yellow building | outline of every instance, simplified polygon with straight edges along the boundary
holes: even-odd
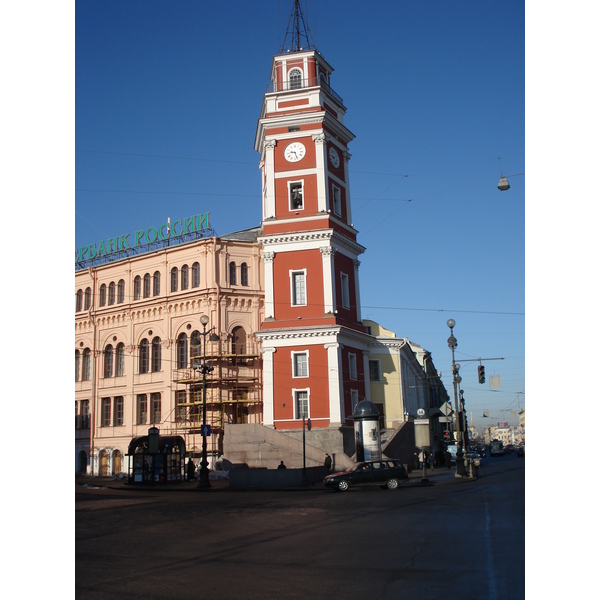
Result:
[[[377,407],[381,416],[380,429],[396,430],[404,424],[422,416],[429,419],[432,436],[432,446],[440,448],[443,428],[439,422],[439,407],[448,400],[448,395],[435,368],[429,352],[406,338],[397,338],[395,334],[373,321],[364,320],[363,324],[367,327],[367,331],[375,338],[369,349],[369,371],[371,400]],[[418,414],[421,408],[424,414]]]

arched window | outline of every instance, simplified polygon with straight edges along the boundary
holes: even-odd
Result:
[[[134,282],[134,300],[139,300],[141,297],[141,278],[139,275],[135,277]]]
[[[202,338],[200,332],[196,330],[192,332],[190,340],[190,357],[198,357],[202,355],[201,340]]]
[[[115,284],[116,283],[112,282],[109,284],[108,293],[108,304],[112,306],[115,302]]]
[[[188,364],[188,339],[186,333],[181,333],[177,339],[176,355],[177,368],[180,369],[186,368]]]
[[[116,376],[121,377],[125,375],[125,347],[123,343],[119,343],[116,348]]]
[[[125,282],[122,278],[118,283],[117,292],[117,303],[122,303],[124,302],[125,292]]]
[[[99,304],[101,307],[106,305],[106,286],[107,285],[103,284],[100,287],[100,293]]]
[[[147,339],[143,339],[140,343],[139,348],[139,373],[141,374],[148,373],[149,367],[149,344]]]
[[[76,296],[76,312],[80,312],[82,309],[83,293],[81,289],[77,291]]]
[[[155,271],[153,275],[153,295],[156,296],[160,295],[160,273],[159,271]]]
[[[88,310],[91,306],[91,298],[92,294],[91,289],[89,286],[85,291],[84,300],[84,306],[85,310]]]
[[[294,68],[289,71],[288,77],[289,81],[289,89],[297,89],[302,87],[302,72],[299,68]]]
[[[104,377],[109,378],[113,376],[113,362],[114,358],[113,351],[113,346],[109,344],[106,347],[104,351]]]
[[[178,271],[177,267],[173,267],[171,270],[171,292],[176,292],[178,289]]]
[[[85,348],[83,352],[83,360],[82,381],[89,381],[91,378],[91,352],[89,348]]]
[[[155,337],[152,341],[152,372],[159,372],[161,369],[161,340],[159,337]]]
[[[246,354],[246,335],[245,330],[241,327],[235,327],[232,332],[232,337],[231,341],[232,345],[232,354]]]
[[[231,285],[235,285],[237,284],[236,275],[236,266],[235,262],[230,262],[229,265],[229,277],[230,283]]]
[[[241,266],[241,285],[244,286],[248,286],[248,268],[246,263],[242,263]]]
[[[80,380],[80,361],[81,359],[79,350],[75,350],[75,380],[76,382]]]
[[[192,287],[199,287],[200,283],[200,266],[198,262],[194,262],[192,266]]]
[[[188,289],[189,281],[189,270],[187,265],[183,265],[181,269],[181,290],[185,290]]]
[[[150,297],[151,281],[150,275],[151,274],[147,273],[144,275],[143,284],[143,297],[146,298]]]

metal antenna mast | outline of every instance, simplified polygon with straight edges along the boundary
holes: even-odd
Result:
[[[315,49],[314,43],[309,29],[306,24],[300,4],[300,0],[294,0],[294,6],[288,24],[286,33],[283,44],[283,48],[286,48],[286,42],[291,35],[291,45],[288,49],[293,52],[297,52],[302,50]]]

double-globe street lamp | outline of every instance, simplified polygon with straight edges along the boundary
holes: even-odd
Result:
[[[206,336],[209,335],[209,341],[214,342],[220,341],[219,337],[214,331],[214,326],[207,331],[206,327],[210,320],[207,315],[201,315],[200,320],[203,327],[203,359],[201,363],[195,359],[191,367],[195,370],[200,370],[202,374],[203,396],[203,412],[201,432],[202,440],[202,456],[198,489],[206,489],[211,487],[209,479],[209,475],[207,455],[207,436],[210,435],[210,428],[207,424],[206,394],[207,386],[206,375],[214,370],[214,367],[206,364]]]
[[[467,476],[464,462],[463,447],[463,442],[461,416],[458,404],[458,386],[461,380],[459,374],[460,364],[455,362],[455,348],[458,346],[457,341],[453,334],[453,329],[455,325],[454,319],[448,319],[447,324],[451,331],[451,335],[448,339],[448,345],[452,352],[452,368],[455,408],[457,453],[456,454],[456,477],[462,477]]]

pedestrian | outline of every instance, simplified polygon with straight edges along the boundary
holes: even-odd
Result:
[[[447,449],[444,454],[445,462],[447,469],[450,469],[451,467],[451,455],[449,451]]]
[[[281,469],[286,469],[286,465],[285,465],[283,460],[281,460],[279,466],[276,468]]]
[[[418,457],[419,463],[419,469],[422,469],[424,464],[425,458],[425,454],[423,450],[422,449],[419,453]]]
[[[327,452],[325,455],[324,465],[328,473],[330,471],[332,463],[332,460],[329,454]]]
[[[432,471],[434,468],[434,457],[433,453],[429,453],[427,460],[429,466]]]
[[[195,475],[195,465],[191,457],[190,457],[188,461],[187,468],[188,481],[196,480]]]

